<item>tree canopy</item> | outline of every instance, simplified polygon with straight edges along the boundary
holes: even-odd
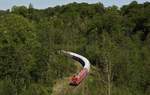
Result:
[[[76,52],[87,57],[90,61],[93,67],[99,70],[95,73],[101,77],[94,75],[90,74],[90,78],[88,81],[87,89],[93,89],[90,91],[86,91],[87,95],[106,95],[107,91],[107,83],[109,86],[111,91],[111,95],[149,95],[150,91],[150,21],[150,2],[146,2],[142,4],[139,4],[135,1],[134,1],[128,5],[125,5],[120,8],[116,7],[118,6],[105,7],[100,3],[93,4],[81,3],[77,3],[75,2],[70,4],[42,9],[35,9],[31,3],[29,7],[23,6],[13,6],[10,12],[9,10],[4,11],[0,10],[0,95],[48,95],[52,94],[52,89],[54,84],[57,79],[61,79],[73,73],[76,68],[72,60],[69,60],[58,53],[58,51],[63,49]],[[74,95],[84,95],[83,93]]]

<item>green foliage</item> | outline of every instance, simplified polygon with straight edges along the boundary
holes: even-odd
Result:
[[[109,81],[110,82],[111,92],[112,95],[149,95],[150,87],[150,40],[150,3],[146,2],[142,4],[138,4],[135,0],[131,4],[123,6],[120,9],[116,6],[109,7],[105,7],[100,3],[93,4],[81,3],[72,3],[67,5],[52,7],[43,10],[35,9],[31,3],[28,8],[24,6],[16,6],[12,7],[11,11],[0,11],[0,95],[48,95],[52,94],[52,90],[56,80],[69,76],[77,69],[73,63],[73,60],[69,60],[65,57],[57,52],[62,49],[76,52],[87,57],[90,61],[93,66],[92,70],[89,76],[83,85],[83,89],[78,92],[69,94],[70,95],[107,95],[107,85]],[[110,73],[110,81],[107,78]],[[94,69],[95,67],[96,71]]]
[[[15,86],[12,82],[12,81],[8,79],[6,80],[1,80],[0,83],[0,94],[3,95],[17,95],[17,92],[16,94],[17,90]]]

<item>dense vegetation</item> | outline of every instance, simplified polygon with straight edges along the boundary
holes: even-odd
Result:
[[[86,93],[75,94],[78,95],[125,95],[150,95],[150,2],[146,2],[142,4],[138,4],[135,0],[133,2],[120,8],[116,6],[109,7],[105,7],[100,3],[95,4],[79,3],[72,3],[67,5],[52,7],[45,9],[40,10],[34,8],[31,3],[29,7],[21,6],[16,6],[12,7],[11,11],[8,10],[4,11],[0,10],[0,95],[51,95],[53,86],[56,80],[68,76],[73,73],[76,68],[71,60],[69,60],[58,53],[58,51],[62,49],[76,52],[85,56],[90,60],[92,65],[97,69],[96,75],[90,76],[89,75],[86,88],[91,89]],[[97,75],[101,75],[100,79]],[[103,81],[105,85],[101,85]],[[106,91],[107,93],[103,93]]]

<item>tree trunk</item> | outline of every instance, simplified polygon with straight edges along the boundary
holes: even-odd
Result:
[[[108,74],[107,73],[108,85],[108,95],[111,95],[111,62],[109,61],[107,65],[107,72]]]

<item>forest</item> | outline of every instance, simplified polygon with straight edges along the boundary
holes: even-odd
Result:
[[[59,50],[66,50],[78,53],[84,56],[90,60],[92,67],[91,72],[87,78],[81,86],[82,89],[78,89],[77,91],[65,93],[67,89],[62,90],[62,93],[57,95],[150,95],[150,2],[146,2],[142,4],[135,1],[121,7],[114,6],[106,7],[101,3],[90,4],[86,3],[76,3],[76,2],[61,6],[49,7],[45,9],[35,9],[31,3],[28,7],[24,6],[14,6],[10,9],[6,10],[0,10],[0,95],[54,95],[53,90],[56,80],[60,80],[73,74],[77,68],[73,61],[58,53]]]

